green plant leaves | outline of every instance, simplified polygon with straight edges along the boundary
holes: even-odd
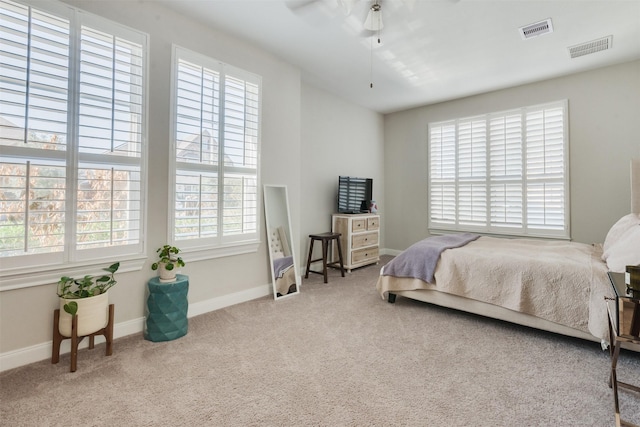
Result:
[[[119,268],[120,264],[120,262],[116,262],[118,263],[115,263],[106,268],[103,268],[103,270],[108,272],[112,274],[116,272]],[[107,276],[102,276],[105,277]]]
[[[77,302],[73,301],[71,301],[63,306],[65,312],[69,313],[70,315],[74,316],[77,314],[78,306]]]
[[[168,245],[164,245],[156,250],[160,261],[155,262],[151,265],[151,269],[155,271],[159,268],[159,263],[164,263],[166,270],[173,270],[176,264],[180,267],[184,267],[185,263],[181,257],[174,256],[179,253],[180,253],[180,249],[176,247]]]
[[[117,283],[113,274],[119,269],[120,261],[111,265],[107,268],[102,268],[111,275],[104,275],[96,278],[90,275],[86,275],[80,279],[76,279],[67,276],[63,276],[58,283],[58,296],[64,298],[72,299],[77,298],[85,298],[98,295],[106,292]]]

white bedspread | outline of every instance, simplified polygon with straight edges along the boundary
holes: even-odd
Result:
[[[574,242],[482,237],[462,247],[443,251],[435,273],[435,285],[418,280],[394,281],[379,280],[378,289],[383,297],[388,292],[421,289],[437,290],[496,305],[512,310],[525,313],[590,333],[600,339],[608,340],[607,314],[604,296],[613,294],[608,280],[606,264],[601,260],[602,250],[600,245],[590,245]],[[390,289],[399,283],[409,284],[410,288]]]

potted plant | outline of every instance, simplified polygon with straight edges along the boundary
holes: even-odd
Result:
[[[60,334],[67,337],[71,337],[72,319],[74,315],[78,315],[78,336],[86,336],[98,331],[106,326],[108,322],[108,296],[107,291],[117,283],[114,277],[115,272],[119,269],[120,262],[111,265],[103,270],[110,273],[99,277],[87,275],[80,279],[64,276],[59,280],[57,293],[60,301],[60,307],[59,330]]]
[[[160,282],[171,282],[176,280],[176,266],[180,267],[184,267],[185,263],[180,256],[176,255],[180,252],[180,249],[174,246],[169,245],[165,245],[155,251],[158,253],[159,260],[151,265],[152,270],[159,270]]]

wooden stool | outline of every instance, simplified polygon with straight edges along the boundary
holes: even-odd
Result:
[[[78,323],[78,315],[72,316],[72,337],[63,336],[59,331],[59,324],[60,310],[56,309],[54,312],[53,339],[52,356],[52,364],[59,363],[60,349],[61,342],[65,339],[71,339],[71,355],[70,372],[75,372],[77,369],[77,359],[78,347],[80,343],[86,336],[77,337]],[[94,337],[98,335],[103,335],[106,340],[106,347],[105,356],[111,356],[113,352],[112,342],[113,340],[114,313],[114,304],[109,304],[109,316],[107,326],[89,335],[89,348],[94,349]]]
[[[332,240],[336,241],[338,253],[340,270],[343,278],[345,276],[340,237],[341,237],[341,233],[326,232],[328,233],[314,234],[309,235],[310,239],[310,246],[306,271],[305,278],[308,278],[310,272],[318,274],[323,274],[324,278],[324,283],[328,283],[327,272],[327,266],[336,266],[335,263],[327,263],[328,249],[329,244]],[[313,247],[316,240],[322,241],[322,258],[312,260]],[[312,262],[320,261],[321,259],[323,262],[323,271],[321,272],[309,270]]]

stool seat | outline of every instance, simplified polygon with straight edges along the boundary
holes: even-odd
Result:
[[[335,240],[337,248],[340,268],[342,277],[345,277],[340,236],[341,238],[341,233],[329,232],[314,234],[310,234],[310,244],[305,278],[309,278],[309,272],[324,275],[324,283],[328,283],[327,270],[327,266],[333,266],[337,263],[327,263],[328,251],[328,247],[330,242]],[[312,260],[313,248],[315,241],[320,241],[322,245],[322,258]],[[321,259],[323,262],[323,271],[321,272],[310,270],[310,266],[312,262],[320,261]]]

